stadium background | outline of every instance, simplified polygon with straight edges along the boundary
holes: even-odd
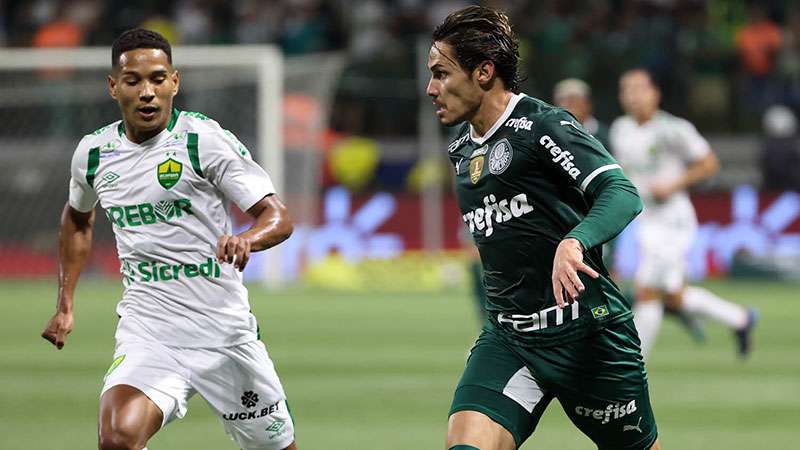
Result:
[[[158,30],[177,46],[175,64],[181,69],[180,46],[269,45],[281,49],[282,98],[272,100],[281,111],[281,137],[272,137],[282,162],[283,196],[299,225],[275,259],[256,258],[247,273],[255,309],[297,415],[299,444],[306,448],[441,448],[450,396],[478,324],[472,303],[460,220],[450,186],[450,172],[443,154],[449,131],[438,127],[424,91],[424,64],[431,28],[450,11],[469,3],[460,1],[186,0],[182,1],[0,0],[0,50],[108,46],[118,32],[139,25]],[[690,259],[692,277],[731,299],[758,307],[763,315],[752,359],[737,362],[728,332],[709,325],[707,343],[698,346],[674,324],[666,324],[649,366],[655,409],[667,448],[792,449],[793,425],[800,416],[800,360],[795,349],[800,248],[800,139],[795,115],[800,107],[800,3],[789,1],[488,1],[510,13],[520,39],[526,79],[521,91],[550,101],[553,83],[568,76],[583,78],[592,86],[596,117],[609,124],[620,112],[616,99],[618,74],[633,65],[649,68],[663,89],[664,109],[693,121],[720,155],[722,172],[691,195],[702,225]],[[7,68],[8,54],[0,52],[0,365],[0,448],[93,448],[97,393],[113,349],[114,305],[121,291],[109,222],[99,217],[93,254],[76,296],[76,327],[65,350],[57,353],[38,337],[55,300],[57,220],[66,197],[69,158],[79,137],[119,118],[118,110],[105,92],[105,68]],[[253,68],[225,67],[211,57],[204,65],[186,67],[178,107],[208,114],[233,131],[257,156],[263,132],[256,117],[258,80]],[[194,399],[189,417],[161,432],[150,448],[233,448],[200,400]],[[592,449],[554,405],[527,448]],[[635,268],[635,234],[630,234],[615,259],[623,276]]]

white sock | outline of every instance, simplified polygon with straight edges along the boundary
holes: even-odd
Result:
[[[654,344],[659,331],[663,315],[663,307],[660,301],[651,300],[649,301],[637,301],[634,306],[633,310],[634,314],[634,322],[640,338],[642,354],[646,360]]]
[[[688,286],[684,292],[682,302],[682,309],[691,314],[704,316],[735,329],[743,328],[747,323],[748,317],[747,310],[743,307],[723,299],[714,294],[708,290],[700,287]]]

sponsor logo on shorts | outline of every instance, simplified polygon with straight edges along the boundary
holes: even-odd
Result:
[[[223,414],[223,418],[228,421],[232,421],[236,420],[241,421],[245,421],[257,419],[264,417],[279,411],[279,402],[274,404],[250,411],[230,412],[232,413]],[[249,408],[253,406],[245,406]]]
[[[255,407],[259,400],[258,394],[252,391],[245,391],[241,397],[241,401],[243,406],[250,408]]]
[[[623,428],[623,432],[630,431],[638,431],[639,433],[643,433],[642,428],[641,430],[640,425],[642,417],[639,417],[639,418],[636,425],[624,425]]]
[[[500,324],[510,324],[517,332],[527,332],[545,329],[552,326],[553,327],[562,325],[565,321],[566,317],[564,313],[564,309],[560,308],[557,305],[529,315],[515,314],[506,314],[502,313],[498,314],[497,319]],[[575,321],[579,316],[579,302],[575,301],[569,306],[571,309],[570,319]]]
[[[559,164],[562,168],[571,178],[576,179],[581,174],[581,170],[576,167],[573,161],[575,156],[568,151],[563,149],[559,146],[556,143],[549,135],[545,135],[540,138],[539,143],[547,150],[549,150],[553,162]]]
[[[508,199],[501,199],[499,202],[494,194],[489,194],[483,198],[484,207],[478,208],[463,215],[463,219],[468,226],[471,233],[475,233],[475,230],[482,231],[486,237],[492,236],[494,230],[493,223],[504,223],[514,218],[518,218],[533,211],[534,208],[528,202],[526,194],[522,193]]]
[[[637,411],[636,400],[632,400],[627,403],[616,403],[607,405],[605,409],[593,409],[582,406],[577,406],[574,412],[580,416],[591,418],[595,420],[601,421],[601,424],[605,424],[631,414],[636,411]],[[626,424],[622,431],[629,431],[625,428],[633,426],[627,425]],[[636,428],[641,432],[639,428],[639,423],[637,423]]]
[[[264,430],[268,432],[268,439],[273,439],[283,434],[286,430],[286,424],[284,420],[279,420],[275,421],[268,427]]]

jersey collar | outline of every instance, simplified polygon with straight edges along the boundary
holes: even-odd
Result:
[[[147,140],[139,144],[134,143],[127,138],[124,127],[124,121],[120,121],[118,128],[118,132],[123,141],[130,145],[135,146],[150,147],[161,143],[168,137],[174,128],[180,115],[181,111],[176,108],[173,108],[170,120],[167,125],[167,127],[158,134]]]
[[[492,126],[483,136],[479,137],[476,136],[475,131],[471,123],[469,125],[469,136],[470,140],[479,145],[484,143],[504,124],[515,108],[517,104],[526,94],[519,93],[512,96],[505,110]]]

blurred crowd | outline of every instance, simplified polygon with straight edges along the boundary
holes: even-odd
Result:
[[[781,117],[794,116],[800,109],[800,0],[500,0],[479,2],[505,10],[511,17],[519,37],[525,78],[521,91],[551,101],[553,85],[561,79],[572,77],[586,80],[592,88],[595,115],[608,123],[621,113],[617,98],[619,74],[631,67],[647,67],[662,88],[664,109],[693,121],[701,131],[732,133],[761,131],[766,119],[766,110],[779,104],[783,108]],[[392,137],[414,136],[417,132],[421,87],[416,78],[425,54],[431,30],[447,13],[473,2],[458,0],[184,0],[0,0],[0,44],[12,47],[64,47],[88,45],[108,46],[117,34],[136,25],[156,30],[178,45],[201,45],[270,43],[279,45],[287,56],[338,50],[347,55],[347,65],[336,86],[331,128],[344,134]]]

